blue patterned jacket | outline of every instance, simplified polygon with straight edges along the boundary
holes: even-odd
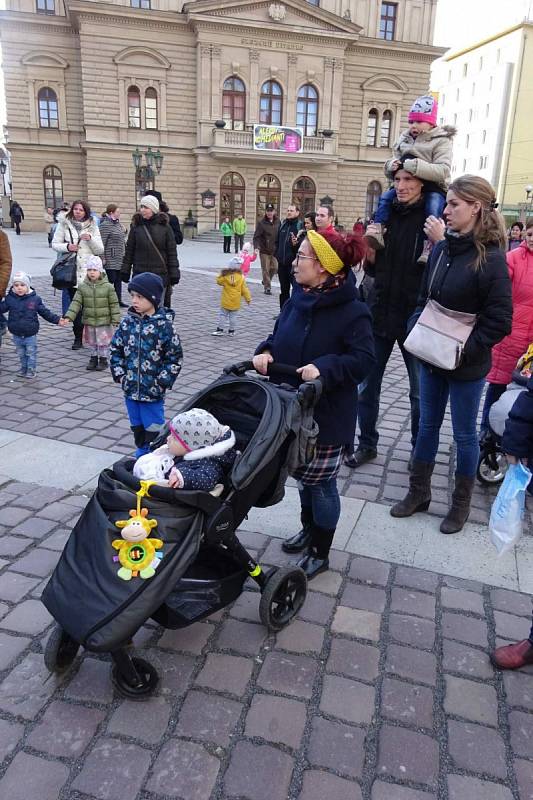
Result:
[[[121,322],[112,340],[110,350],[110,367],[114,381],[121,384],[124,394],[131,399],[146,402],[153,402],[162,399],[166,391],[172,387],[181,369],[183,354],[180,339],[173,327],[174,311],[161,307],[152,316],[140,315],[131,309]]]

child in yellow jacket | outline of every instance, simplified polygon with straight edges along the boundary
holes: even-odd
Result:
[[[237,257],[230,261],[227,268],[222,269],[220,274],[217,278],[217,284],[222,287],[221,300],[221,306],[217,328],[211,334],[215,336],[223,336],[226,324],[228,328],[228,335],[233,336],[235,333],[236,317],[241,306],[241,299],[243,296],[248,304],[251,302],[251,295],[246,283],[246,281],[241,269],[241,259]]]

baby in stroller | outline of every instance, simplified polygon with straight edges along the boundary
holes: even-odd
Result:
[[[133,475],[140,480],[152,480],[162,485],[177,489],[211,491],[219,484],[223,484],[225,476],[233,464],[237,455],[235,434],[228,425],[223,425],[209,412],[200,408],[193,408],[174,416],[168,425],[169,433],[165,444],[150,453],[144,455],[137,459],[133,469]]]

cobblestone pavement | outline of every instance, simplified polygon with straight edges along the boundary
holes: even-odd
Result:
[[[332,569],[314,581],[298,619],[282,633],[271,637],[258,622],[258,592],[247,589],[233,606],[186,630],[166,631],[149,622],[135,637],[136,648],[160,669],[161,683],[154,697],[141,704],[122,699],[113,691],[108,657],[84,653],[61,680],[47,675],[41,654],[52,620],[37,599],[86,497],[10,481],[0,485],[0,797],[12,800],[245,800],[533,800],[533,670],[503,675],[490,667],[486,651],[506,638],[527,636],[531,609],[530,596],[338,552],[332,553]],[[266,565],[285,562],[279,540],[248,532],[241,539]]]

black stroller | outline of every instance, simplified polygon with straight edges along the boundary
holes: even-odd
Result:
[[[147,538],[132,550],[134,560],[152,554],[162,544],[156,570],[148,568],[149,579],[142,579],[142,574],[122,581],[117,575],[116,539],[121,536],[115,523],[128,517],[144,490],[132,473],[134,458],[123,459],[101,473],[96,491],[73,530],[41,599],[57,623],[45,647],[45,665],[56,674],[69,668],[81,646],[93,652],[109,652],[114,663],[112,678],[119,693],[132,699],[146,697],[157,687],[158,675],[152,664],[131,654],[130,639],[150,617],[166,628],[179,629],[202,619],[234,601],[241,594],[246,578],[251,577],[260,587],[259,618],[271,631],[280,631],[301,610],[308,588],[304,572],[296,567],[274,568],[265,573],[239,541],[235,532],[252,506],[265,507],[278,503],[284,497],[284,485],[289,472],[312,459],[318,430],[312,414],[321,392],[321,381],[302,383],[298,389],[244,374],[253,368],[251,361],[226,367],[222,376],[191,399],[181,411],[200,406],[234,431],[239,452],[219,497],[207,492],[178,490],[151,484],[142,500],[144,518],[156,519],[155,539]],[[290,374],[294,378],[295,368],[272,364],[268,374],[277,379]],[[160,445],[168,433],[165,426],[153,447]]]

